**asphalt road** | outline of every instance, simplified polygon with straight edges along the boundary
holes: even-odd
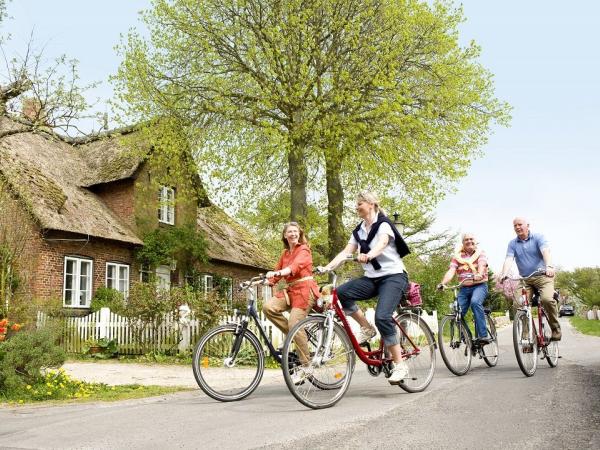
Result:
[[[103,448],[149,449],[156,448],[240,449],[255,448],[401,448],[489,448],[516,449],[541,448],[600,449],[600,338],[578,335],[564,320],[561,347],[563,357],[554,370],[541,360],[536,375],[528,379],[520,372],[514,356],[510,326],[500,331],[500,359],[497,368],[487,368],[482,360],[475,360],[471,371],[463,377],[455,377],[447,370],[438,354],[436,376],[427,390],[419,394],[410,394],[389,385],[383,377],[371,378],[363,367],[357,366],[350,388],[345,397],[333,408],[317,411],[305,408],[289,394],[282,379],[262,385],[245,401],[230,403],[217,403],[198,390],[156,398],[113,403],[75,404],[55,407],[31,406],[0,409],[0,448]]]

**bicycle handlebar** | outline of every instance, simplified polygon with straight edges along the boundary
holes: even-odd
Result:
[[[326,268],[321,266],[318,266],[313,269],[313,273],[318,274],[323,274],[333,272],[340,266],[344,263],[351,261],[357,261],[357,257],[354,255],[347,255],[335,268],[329,269]]]
[[[260,274],[257,276],[253,277],[249,280],[241,282],[239,285],[238,292],[260,284],[264,284],[265,283],[267,279],[265,275],[266,274]]]
[[[524,277],[519,277],[515,278],[509,277],[504,277],[502,281],[509,279],[517,281],[524,281],[535,276],[544,275],[545,275],[546,271],[545,269],[536,269],[535,271],[528,275]]]

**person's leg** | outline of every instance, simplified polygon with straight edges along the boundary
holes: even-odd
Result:
[[[483,304],[486,298],[488,291],[487,283],[482,283],[472,287],[471,300],[471,308],[473,312],[475,325],[478,338],[487,338],[487,330],[485,318],[485,314]]]
[[[375,324],[381,335],[384,343],[386,347],[391,354],[394,361],[398,363],[402,361],[396,325],[392,317],[394,312],[397,307],[408,284],[408,275],[405,273],[388,276],[378,282],[378,292],[379,298],[375,313]]]
[[[298,354],[299,359],[302,365],[307,365],[309,358],[309,352],[306,333],[305,334],[303,331],[296,334],[294,340]],[[306,318],[312,306],[313,301],[309,301],[308,308],[304,309],[300,308],[291,308],[289,317],[288,324],[290,330],[300,321]]]
[[[288,325],[288,321],[282,313],[289,310],[289,307],[286,302],[285,298],[280,298],[273,296],[263,304],[263,311],[268,320],[272,322],[275,326],[285,334],[287,334],[289,330]]]
[[[371,326],[362,312],[356,304],[356,300],[364,300],[369,299],[377,295],[377,289],[373,280],[367,277],[363,277],[351,280],[338,287],[337,294],[345,313],[357,321],[362,328],[371,328]]]
[[[543,276],[536,277],[532,280],[532,284],[537,288],[540,294],[540,301],[548,317],[549,323],[552,330],[552,336],[553,340],[560,340],[562,336],[561,329],[558,317],[557,303],[553,296],[554,294],[554,278]]]

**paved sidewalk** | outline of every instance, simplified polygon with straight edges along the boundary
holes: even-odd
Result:
[[[145,364],[110,362],[68,362],[63,365],[63,369],[72,377],[83,381],[105,383],[111,385],[132,384],[170,386],[184,386],[192,388],[198,388],[191,366],[178,365]],[[283,381],[281,371],[267,369],[260,384]],[[228,369],[223,369],[225,378]]]

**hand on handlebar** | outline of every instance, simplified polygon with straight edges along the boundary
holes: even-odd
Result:
[[[313,269],[313,271],[314,273],[319,274],[323,274],[329,272],[331,269],[326,268],[328,267],[318,266]]]
[[[276,271],[268,271],[265,275],[265,277],[266,279],[273,278],[276,276]]]
[[[439,283],[436,287],[437,290],[440,291],[444,291],[442,290],[446,289],[446,285],[445,285],[441,283]]]

